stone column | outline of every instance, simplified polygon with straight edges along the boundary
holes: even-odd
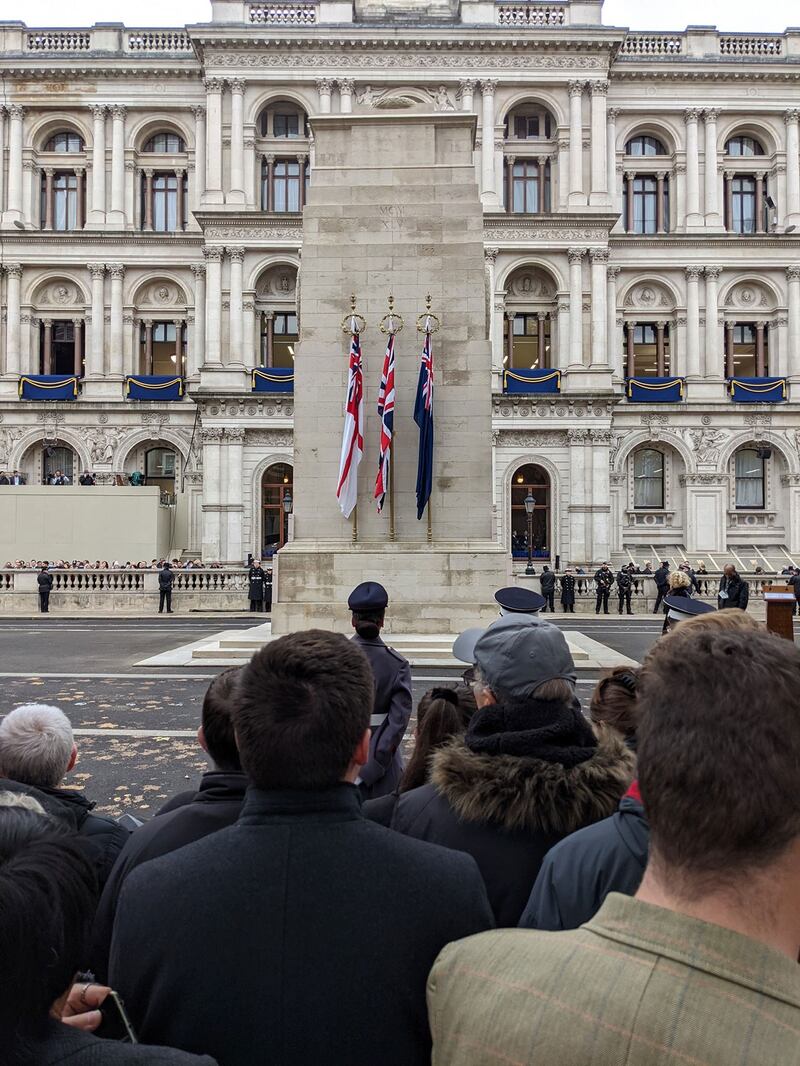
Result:
[[[206,94],[206,162],[205,201],[211,204],[218,204],[224,202],[224,195],[222,189],[222,97],[224,82],[219,78],[207,78],[205,82]]]
[[[104,369],[104,320],[105,316],[104,293],[104,277],[106,268],[104,264],[90,264],[88,268],[91,276],[91,329],[89,349],[87,363],[87,377],[102,377]]]
[[[73,369],[74,375],[81,376],[83,372],[83,339],[82,335],[83,325],[83,319],[79,318],[72,318],[74,339],[73,343],[74,359]]]
[[[125,124],[126,106],[115,105],[110,108],[112,119],[112,151],[111,174],[111,208],[109,220],[115,227],[121,228],[126,224],[124,199],[125,189]]]
[[[665,341],[665,332],[667,325],[667,321],[658,321],[656,324],[657,350],[657,376],[662,377],[666,376]]]
[[[784,377],[787,373],[788,325],[788,318],[783,316],[776,319],[768,329],[768,350],[769,372],[770,376]]]
[[[244,142],[244,187],[245,203],[251,208],[257,206],[256,202],[255,185],[255,139],[251,136],[246,136]]]
[[[717,227],[721,226],[721,218],[719,210],[718,197],[717,131],[717,119],[721,110],[717,108],[710,108],[704,110],[705,144],[704,160],[705,164],[705,218],[707,226]]]
[[[153,227],[153,179],[154,169],[149,167],[142,170],[145,177],[144,212],[143,229],[146,231],[152,231]]]
[[[699,279],[702,272],[702,267],[693,266],[686,268],[687,288],[686,304],[687,312],[687,377],[692,378],[700,378],[700,322],[699,299]]]
[[[493,378],[493,388],[498,386],[493,375],[501,373],[502,365],[502,343],[497,349],[495,334],[495,317],[494,302],[496,261],[498,253],[498,248],[488,248],[484,249],[485,265],[486,301],[487,325],[488,334],[492,347],[492,358],[491,362]]]
[[[557,305],[557,361],[554,365],[559,369],[566,370],[570,362],[570,303],[564,299],[559,299]]]
[[[7,110],[5,106],[0,105],[0,158],[4,159],[6,150],[6,122]],[[2,216],[3,206],[5,199],[4,195],[5,191],[5,172],[3,167],[0,167],[0,217]]]
[[[590,249],[591,273],[591,365],[601,367],[608,366],[607,351],[607,333],[608,329],[606,295],[607,279],[608,249]]]
[[[668,220],[665,216],[665,209],[664,199],[666,172],[661,171],[656,174],[657,180],[657,234],[663,234],[669,229]]]
[[[497,197],[495,185],[494,145],[495,99],[496,79],[486,79],[481,82],[482,104],[481,153],[482,193],[481,199],[484,205],[497,206]]]
[[[179,168],[174,171],[176,179],[176,231],[180,232],[185,229],[184,219],[186,215],[184,197],[184,185],[185,169]]]
[[[192,108],[195,120],[195,163],[193,188],[190,190],[192,209],[196,211],[200,209],[205,191],[206,169],[206,108],[202,105],[197,105]]]
[[[570,114],[569,185],[569,205],[586,205],[586,199],[583,193],[583,141],[582,118],[582,105],[584,82],[572,80],[569,84]]]
[[[18,105],[12,105],[8,108],[10,117],[9,130],[8,167],[8,219],[9,223],[22,218],[22,181],[23,177],[22,156],[24,107]]]
[[[110,349],[109,372],[112,376],[122,376],[123,372],[123,283],[125,268],[121,263],[113,263],[108,266],[111,279],[110,312]]]
[[[729,232],[733,232],[734,228],[733,209],[733,195],[732,184],[734,177],[734,171],[730,170],[726,170],[723,175],[724,189],[724,223],[726,228]]]
[[[722,270],[718,267],[706,267],[704,272],[706,279],[705,348],[705,364],[704,375],[706,377],[720,377],[720,355],[718,340],[718,280]]]
[[[251,369],[256,365],[255,358],[255,306],[252,290],[242,302],[242,328],[243,336],[242,359],[246,368]]]
[[[266,311],[264,315],[266,339],[265,366],[271,368],[274,364],[274,357],[273,353],[274,341],[274,311]]]
[[[230,160],[230,195],[226,198],[233,203],[244,203],[245,198],[244,191],[244,98],[245,84],[242,79],[230,79],[228,83],[231,94]]]
[[[204,253],[206,264],[206,365],[221,366],[221,322],[222,304],[221,283],[223,250],[219,248],[205,248]]]
[[[73,169],[76,177],[76,199],[77,203],[76,220],[76,229],[83,230],[85,223],[85,169],[82,167],[77,167]]]
[[[786,273],[788,285],[788,358],[784,358],[784,372],[793,376],[800,374],[800,266],[791,266],[786,268]]]
[[[495,172],[494,185],[498,202],[498,208],[502,207],[503,191],[503,154],[505,145],[502,136],[494,140],[494,157]]]
[[[608,195],[612,206],[618,209],[622,206],[618,203],[618,198],[616,186],[616,119],[620,112],[620,108],[606,108],[606,157],[607,175],[606,179]]]
[[[506,330],[506,351],[507,357],[506,368],[511,370],[514,366],[514,320],[516,316],[514,311],[506,311],[506,318],[507,323]]]
[[[783,114],[786,127],[786,192],[785,225],[800,225],[800,137],[799,133],[800,109],[793,108],[788,110]]]
[[[41,372],[46,375],[52,374],[52,320],[48,318],[43,320],[43,338],[42,363],[42,368]]]
[[[725,374],[726,378],[732,378],[734,375],[734,335],[735,323],[732,321],[727,321],[725,325]]]
[[[697,108],[691,108],[684,111],[686,138],[686,217],[685,224],[687,228],[702,226],[703,222],[699,204],[699,156],[698,123],[700,112]]]
[[[201,430],[201,438],[203,445],[203,489],[202,512],[202,557],[205,562],[219,561],[221,554],[220,534],[221,520],[220,504],[221,498],[221,451],[222,429],[218,427],[208,427]]]
[[[346,78],[344,79],[339,79],[338,82],[340,101],[340,112],[344,114],[352,112],[352,100],[354,88],[354,83],[352,79]]]
[[[567,205],[569,192],[569,139],[563,138],[558,140],[558,153],[557,157],[558,163],[558,204],[560,210],[565,210]]]
[[[173,322],[175,333],[175,346],[174,351],[175,373],[182,377],[186,377],[185,368],[183,364],[183,338],[184,320],[176,318]]]
[[[44,230],[52,230],[54,222],[54,168],[50,167],[46,167],[43,172],[45,176],[45,193],[44,197],[45,205]]]
[[[37,209],[39,188],[38,184],[40,180],[39,173],[36,163],[31,159],[23,159],[23,203],[22,210],[23,220],[28,228],[34,226],[34,200],[33,196],[34,182],[37,182]]]
[[[758,172],[755,176],[756,190],[755,197],[756,215],[755,222],[757,235],[765,233],[764,218],[765,213],[764,188],[765,172]]]
[[[625,334],[625,354],[626,376],[630,378],[635,376],[635,335],[636,323],[631,320],[626,323]]]
[[[617,280],[620,273],[620,268],[615,266],[608,266],[606,273],[607,286],[606,291],[607,337],[607,362],[611,367],[615,377],[623,377],[622,356],[622,346],[617,324]]]
[[[461,109],[465,112],[472,112],[474,104],[474,94],[477,83],[474,79],[462,79],[459,83],[459,91],[461,98]]]
[[[227,248],[230,264],[230,294],[229,363],[238,366],[243,365],[243,323],[242,319],[243,311],[243,270],[244,250],[240,247]]]
[[[105,119],[107,108],[103,105],[96,105],[91,108],[93,116],[92,182],[92,191],[91,208],[89,212],[89,225],[93,227],[104,225],[106,218],[106,174],[105,151]]]
[[[331,113],[331,99],[333,83],[331,79],[327,78],[321,78],[316,80],[316,86],[319,98],[319,109],[321,114],[327,114]]]
[[[6,286],[6,358],[5,373],[10,376],[19,375],[20,371],[20,296],[22,269],[20,264],[6,264],[7,281]]]
[[[570,535],[570,560],[574,565],[593,561],[588,558],[587,551],[586,522],[586,481],[587,477],[586,448],[588,430],[581,428],[567,430],[569,450],[570,501],[569,505]]]
[[[610,188],[608,184],[607,153],[606,107],[609,84],[606,80],[589,81],[591,108],[591,163],[590,204],[608,205]]]
[[[297,158],[299,173],[299,208],[302,213],[305,206],[305,197],[306,193],[305,182],[307,162],[308,156],[304,153],[299,153]]]
[[[131,229],[135,229],[137,224],[137,201],[140,196],[140,186],[137,182],[137,167],[133,160],[126,160],[125,165],[125,191],[124,195],[125,203],[125,217],[127,226]]]
[[[187,358],[187,377],[195,377],[204,362],[205,356],[206,300],[205,294],[206,268],[204,264],[192,264],[191,269],[195,279],[194,292],[194,326],[192,344],[188,347]]]
[[[756,331],[756,377],[762,377],[766,376],[766,359],[765,336],[768,323],[765,321],[759,321],[755,323]]]
[[[144,374],[150,376],[154,374],[153,343],[153,321],[148,319],[143,321],[145,333]]]
[[[585,249],[573,248],[568,250],[570,295],[570,352],[569,363],[570,369],[580,369],[583,365],[583,299],[582,260],[585,253]]]
[[[226,427],[225,434],[227,439],[226,490],[225,494],[227,501],[225,516],[227,529],[224,538],[224,547],[225,561],[230,563],[239,562],[243,559],[242,519],[243,515],[242,496],[244,427],[239,426]]]

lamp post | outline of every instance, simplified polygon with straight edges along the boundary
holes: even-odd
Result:
[[[288,515],[292,513],[293,505],[293,499],[290,490],[287,489],[282,500],[283,511]]]
[[[535,505],[535,499],[529,490],[524,500],[524,504],[527,517],[528,547],[528,560],[525,572],[526,576],[530,576],[534,575],[533,560],[532,556],[533,548],[532,541],[533,521],[533,517]]]

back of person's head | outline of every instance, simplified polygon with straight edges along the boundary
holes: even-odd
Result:
[[[213,679],[205,694],[202,710],[202,728],[205,749],[218,770],[232,772],[241,771],[241,763],[237,746],[232,715],[232,699],[234,690],[241,668],[235,667],[222,672]]]
[[[72,761],[74,746],[73,731],[68,718],[58,707],[42,704],[27,704],[12,710],[0,723],[0,775],[18,782],[34,786],[55,788],[61,783]]]
[[[352,612],[352,623],[357,633],[362,639],[369,640],[374,640],[379,634],[385,619],[385,611],[381,610],[363,610]]]
[[[455,688],[439,687],[428,690],[421,698],[417,707],[417,722],[414,751],[406,765],[399,787],[401,793],[424,785],[428,779],[430,757],[433,752],[453,737],[464,733],[477,707],[471,689],[463,684]]]
[[[680,623],[680,632],[696,633],[702,630],[708,630],[714,632],[722,631],[735,632],[765,632],[764,626],[746,612],[737,610],[722,610],[705,613]]]
[[[621,666],[613,669],[599,680],[592,694],[589,712],[590,719],[595,726],[610,728],[616,730],[631,745],[635,740],[639,716],[637,700],[638,680],[638,668]]]
[[[4,982],[0,1005],[0,1031],[3,1035],[2,1063],[34,1065],[39,1061],[30,1044],[45,1034],[52,1005],[68,990],[85,957],[98,895],[95,867],[85,840],[67,833],[44,816],[22,808],[4,809],[0,822],[0,956],[9,979]]]
[[[651,830],[651,869],[673,896],[693,902],[717,891],[732,893],[736,898],[773,864],[800,835],[800,794],[797,770],[800,760],[800,648],[765,631],[736,631],[718,627],[694,628],[687,621],[665,640],[658,641],[645,660],[640,677],[640,722],[638,732],[638,776]]]
[[[370,664],[358,646],[342,635],[320,630],[296,632],[267,643],[242,669],[234,695],[234,721],[242,766],[257,789],[319,789],[333,786],[343,779],[368,728],[374,700],[374,682]]]
[[[676,570],[671,573],[669,577],[669,586],[672,590],[689,587],[691,584],[691,580],[683,570]]]

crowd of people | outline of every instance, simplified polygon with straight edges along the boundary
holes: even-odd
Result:
[[[0,723],[0,952],[6,976],[0,1006],[2,1061],[18,1066],[162,1063],[178,1066],[318,1066],[486,1066],[494,1062],[538,1066],[625,1062],[630,1066],[797,1063],[800,1026],[800,789],[800,650],[740,611],[705,609],[698,618],[681,611],[681,596],[666,595],[673,623],[637,667],[619,667],[598,681],[585,715],[577,694],[575,665],[561,630],[538,616],[538,595],[520,587],[498,592],[499,620],[459,635],[452,653],[466,665],[461,684],[430,689],[418,704],[413,755],[405,763],[400,747],[412,713],[410,665],[380,638],[389,599],[383,586],[367,581],[350,595],[354,637],[313,629],[272,640],[248,662],[215,676],[203,701],[197,738],[211,765],[194,790],[173,797],[152,820],[130,832],[65,780],[77,762],[76,736],[64,711],[44,704],[16,707]]]
[[[204,569],[222,569],[225,565],[218,561],[204,562],[200,558],[184,560],[153,559],[149,561],[93,560],[86,559],[82,560],[12,560],[5,563],[3,568],[9,570],[40,570],[44,568],[52,570],[113,570],[161,570],[168,561],[172,569],[181,570]]]

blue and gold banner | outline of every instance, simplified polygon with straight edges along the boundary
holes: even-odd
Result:
[[[516,368],[512,370],[505,370],[503,376],[503,391],[508,394],[535,393],[560,393],[561,375],[560,370],[544,369],[528,369]]]
[[[20,398],[24,400],[40,400],[55,401],[74,400],[78,394],[78,386],[79,378],[74,375],[22,375],[19,380],[18,390]]]
[[[729,391],[733,402],[750,403],[776,403],[785,402],[787,398],[787,382],[785,378],[762,377],[754,377],[750,378],[735,378],[729,379]]]
[[[281,393],[292,393],[294,389],[294,367],[264,367],[251,370],[251,391],[256,392]]]
[[[638,378],[632,377],[627,380],[627,397],[631,402],[650,403],[672,403],[684,400],[685,388],[684,378],[676,377],[663,378],[655,377],[644,377]]]
[[[125,378],[125,395],[127,399],[133,400],[156,401],[173,401],[180,400],[183,395],[183,381],[180,377],[156,375],[158,376],[130,376]]]

